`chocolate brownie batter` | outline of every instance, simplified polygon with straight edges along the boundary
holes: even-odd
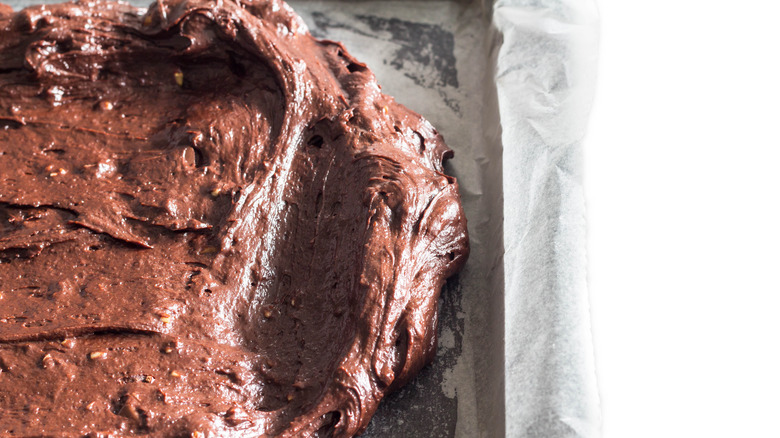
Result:
[[[468,254],[466,226],[455,180],[443,173],[442,163],[451,153],[428,121],[381,93],[373,74],[336,42],[315,40],[288,6],[279,0],[238,1],[172,0],[152,4],[146,12],[125,4],[101,1],[33,7],[17,12],[0,4],[0,436],[287,436],[350,436],[362,432],[385,394],[409,381],[436,353],[437,297],[446,278],[460,269]]]

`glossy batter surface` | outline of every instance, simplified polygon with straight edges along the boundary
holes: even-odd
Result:
[[[352,436],[365,428],[383,396],[414,376],[436,351],[437,298],[444,281],[461,267],[468,254],[466,227],[455,180],[443,174],[442,161],[451,153],[431,124],[381,92],[372,73],[335,42],[314,40],[298,17],[278,0],[237,1],[171,0],[152,4],[147,11],[108,1],[32,7],[16,13],[0,4],[0,432],[2,436],[297,436]]]

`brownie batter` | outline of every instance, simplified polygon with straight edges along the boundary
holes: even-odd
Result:
[[[411,379],[436,353],[437,298],[446,278],[460,269],[468,255],[466,226],[455,180],[443,173],[442,163],[451,153],[436,130],[417,114],[382,94],[373,74],[338,43],[314,39],[291,9],[280,0],[165,0],[141,11],[126,4],[101,1],[30,7],[17,13],[0,3],[0,436],[124,436],[136,434],[164,437],[352,436],[364,430],[383,396]]]

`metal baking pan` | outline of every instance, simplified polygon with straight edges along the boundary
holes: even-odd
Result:
[[[439,130],[455,154],[446,169],[459,180],[471,238],[471,256],[464,270],[446,284],[440,303],[438,356],[413,382],[384,399],[364,437],[600,437],[600,423],[587,302],[584,202],[580,174],[581,139],[584,133],[593,92],[598,28],[594,0],[404,1],[324,1],[290,0],[290,4],[303,18],[314,36],[343,42],[352,55],[369,65],[385,92],[424,116]],[[6,0],[14,9],[50,1]],[[144,8],[149,2],[132,0],[132,4]]]

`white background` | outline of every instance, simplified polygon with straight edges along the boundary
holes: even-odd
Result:
[[[589,276],[597,368],[602,402],[604,438],[669,437],[780,437],[780,2],[772,0],[717,1],[663,0],[599,0],[601,19],[600,70],[594,110],[585,143],[585,184],[589,213]]]

